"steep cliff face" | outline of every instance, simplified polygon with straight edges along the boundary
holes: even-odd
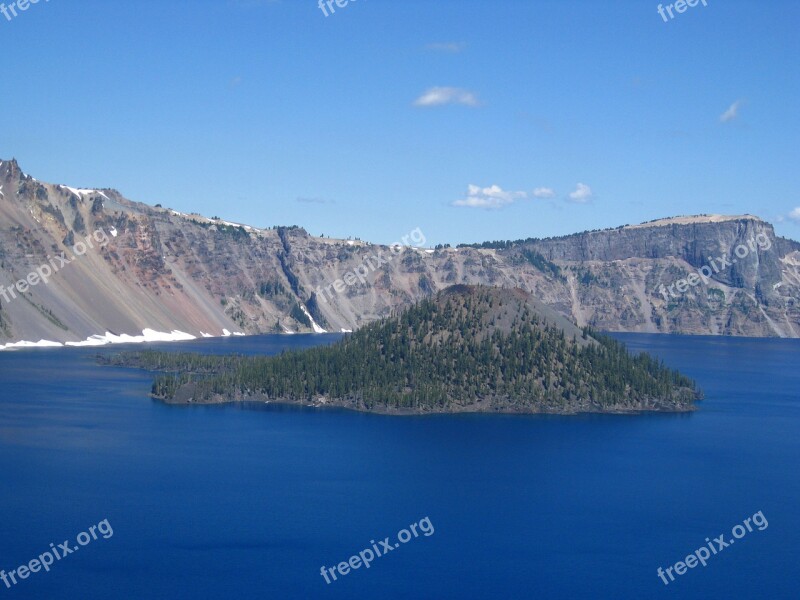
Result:
[[[800,243],[776,237],[771,225],[757,218],[705,216],[673,219],[546,240],[434,250],[410,247],[425,240],[421,229],[405,241],[409,246],[393,248],[359,242],[312,237],[300,228],[259,229],[131,202],[114,190],[80,189],[40,182],[23,173],[15,161],[0,162],[0,345],[18,340],[75,342],[100,333],[136,334],[147,328],[159,331],[180,330],[196,336],[204,334],[351,330],[455,283],[524,288],[573,321],[605,330],[800,337]],[[704,276],[694,285],[678,284],[698,271]]]
[[[571,306],[562,305],[561,310],[597,327],[611,330],[793,337],[798,336],[798,269],[800,246],[797,242],[776,237],[772,225],[752,216],[698,216],[658,220],[652,223],[529,243],[531,247],[562,267],[572,291]]]

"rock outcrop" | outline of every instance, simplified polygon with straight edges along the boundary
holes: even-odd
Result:
[[[312,237],[300,227],[257,228],[131,202],[116,191],[73,188],[36,181],[12,160],[0,164],[0,344],[22,340],[80,341],[97,334],[139,334],[145,329],[219,335],[225,330],[251,334],[353,330],[453,284],[475,284],[524,289],[577,324],[604,330],[750,336],[800,337],[800,243],[777,237],[771,225],[754,216],[702,216],[677,218],[557,238],[454,248],[393,248],[356,241]],[[675,284],[697,272],[709,275],[681,291]]]

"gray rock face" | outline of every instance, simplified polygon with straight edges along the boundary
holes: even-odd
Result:
[[[114,190],[87,190],[42,183],[23,173],[15,161],[2,161],[0,171],[0,345],[21,340],[79,341],[100,333],[139,334],[145,329],[219,335],[226,329],[233,332],[256,333],[351,330],[455,283],[521,287],[579,325],[589,324],[604,330],[757,336],[800,337],[800,243],[776,237],[771,225],[755,217],[704,216],[667,219],[647,224],[484,248],[400,249],[354,241],[312,237],[300,228],[259,229],[131,202]],[[32,276],[47,266],[53,271],[45,282]]]
[[[661,259],[678,258],[697,270],[705,265],[712,266],[715,259],[725,256],[733,260],[728,268],[713,272],[713,279],[726,285],[753,288],[761,281],[780,281],[782,270],[778,252],[768,252],[776,243],[773,226],[753,216],[737,217],[696,217],[683,225],[680,218],[677,223],[652,224],[648,227],[638,226],[582,234],[534,243],[533,247],[550,260],[558,262],[611,262],[636,258]],[[741,245],[747,249],[738,256],[734,252]]]

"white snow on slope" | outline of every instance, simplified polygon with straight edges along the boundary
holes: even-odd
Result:
[[[311,315],[303,304],[300,304],[301,309],[310,321],[313,329],[315,333],[327,333],[327,331],[322,328],[316,323]]]
[[[247,335],[241,332],[231,332],[227,329],[223,329],[222,332],[222,337],[239,336],[244,336]],[[211,337],[213,336],[208,336]]]
[[[91,336],[86,340],[79,342],[66,342],[66,346],[80,347],[85,346],[99,346],[111,344],[136,343],[156,342],[187,341],[196,339],[196,337],[190,334],[176,330],[168,333],[164,332],[160,332],[150,329],[144,329],[141,335],[132,335],[124,334],[118,335],[108,332],[102,335],[95,335]]]
[[[41,340],[37,342],[25,341],[11,342],[4,345],[0,343],[0,351],[31,348],[70,347],[96,347],[115,344],[127,344],[157,342],[188,341],[199,339],[195,336],[178,330],[167,332],[161,332],[150,329],[144,329],[141,335],[118,334],[109,333],[93,335],[83,341],[63,343],[46,340]],[[214,336],[204,332],[200,332],[201,338],[230,337],[244,337],[248,334],[241,332],[231,332],[227,329],[223,329],[221,336]],[[309,315],[316,333],[327,333],[324,329],[320,328]],[[284,327],[284,333],[290,335],[295,333]]]
[[[65,185],[61,185],[58,187],[68,190],[79,198],[81,198],[85,195],[98,194],[109,200],[109,199],[102,191],[91,189],[87,189],[73,188]]]
[[[24,348],[47,347],[62,347],[62,343],[45,340],[41,340],[37,342],[22,341],[9,343],[5,345],[0,345],[0,351]]]
[[[160,332],[150,329],[144,329],[141,335],[131,335],[125,334],[117,335],[110,332],[91,336],[83,341],[62,343],[45,340],[37,342],[21,341],[0,345],[0,351],[18,348],[51,347],[87,347],[102,346],[112,344],[180,341],[187,341],[196,339],[196,337],[184,332],[174,330],[168,333]]]

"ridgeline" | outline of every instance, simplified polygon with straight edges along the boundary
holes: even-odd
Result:
[[[693,402],[701,397],[694,382],[645,354],[631,356],[622,343],[585,329],[579,329],[523,290],[472,286],[454,286],[393,316],[366,326],[333,345],[285,353],[274,357],[217,356],[149,351],[123,353],[109,359],[109,363],[165,372],[153,382],[152,396],[169,403],[214,403],[252,400],[342,407],[363,411],[406,414],[464,412],[554,413],[571,414],[588,412],[693,411]]]

